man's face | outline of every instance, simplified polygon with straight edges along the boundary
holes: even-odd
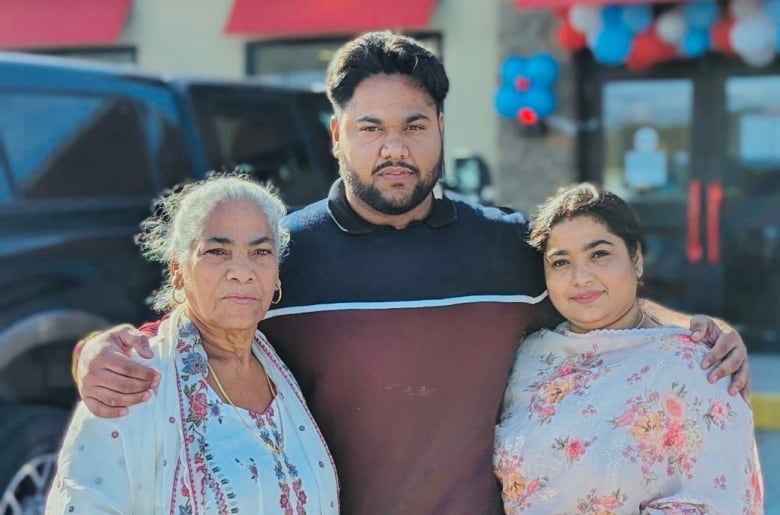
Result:
[[[442,163],[442,140],[443,118],[437,111],[435,101],[421,88],[406,76],[380,74],[363,80],[357,87],[351,100],[331,121],[333,146],[348,193],[368,208],[386,215],[401,215],[420,205],[430,194],[437,181]]]

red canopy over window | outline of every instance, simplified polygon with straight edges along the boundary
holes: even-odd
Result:
[[[0,0],[0,48],[23,48],[114,43],[121,32],[131,0]]]
[[[349,33],[381,29],[399,29],[422,28],[428,26],[436,0],[394,0],[390,3],[386,0],[236,0],[224,31],[230,34],[280,35],[323,33]]]

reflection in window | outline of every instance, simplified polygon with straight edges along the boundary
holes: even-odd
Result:
[[[780,192],[780,98],[777,93],[780,89],[780,76],[734,77],[726,82],[726,89],[728,116],[727,140],[728,152],[724,182],[726,195],[730,197],[749,196],[759,194],[763,195]]]
[[[136,195],[152,192],[154,188],[150,177],[143,134],[136,110],[130,101],[117,97],[98,97],[0,92],[0,132],[3,136],[7,161],[18,189],[25,198],[36,199]]]
[[[278,190],[285,203],[290,206],[301,206],[313,201],[312,192],[328,191],[328,179],[313,169],[301,131],[296,127],[297,119],[289,104],[282,102],[276,103],[261,100],[254,96],[246,98],[225,96],[212,98],[203,103],[200,114],[201,122],[207,127],[207,131],[215,135],[219,156],[217,161],[228,167],[238,167],[258,180],[271,182]]]
[[[655,198],[684,198],[688,180],[693,86],[689,80],[645,80],[641,81],[623,81],[607,83],[603,89],[604,187],[628,200],[640,196],[651,196]]]

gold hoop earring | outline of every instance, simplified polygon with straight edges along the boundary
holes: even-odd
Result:
[[[274,298],[271,303],[275,305],[278,304],[282,299],[283,294],[281,282],[279,281],[277,284],[277,288],[276,292],[278,292],[278,297],[275,293]]]
[[[179,300],[176,295],[180,291],[183,296],[184,294],[183,290],[175,289],[172,294],[172,298],[175,303],[178,304],[182,304],[186,301],[186,296],[180,300]]]

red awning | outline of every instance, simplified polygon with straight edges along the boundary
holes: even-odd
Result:
[[[0,48],[23,48],[105,44],[115,42],[121,32],[131,0],[0,0]]]
[[[437,0],[240,0],[236,0],[224,31],[229,34],[283,35],[323,33],[351,33],[381,29],[390,29],[394,30],[427,27]]]
[[[574,5],[583,5],[628,4],[666,3],[682,2],[686,0],[515,0],[514,6],[517,8],[553,8],[568,7]]]

